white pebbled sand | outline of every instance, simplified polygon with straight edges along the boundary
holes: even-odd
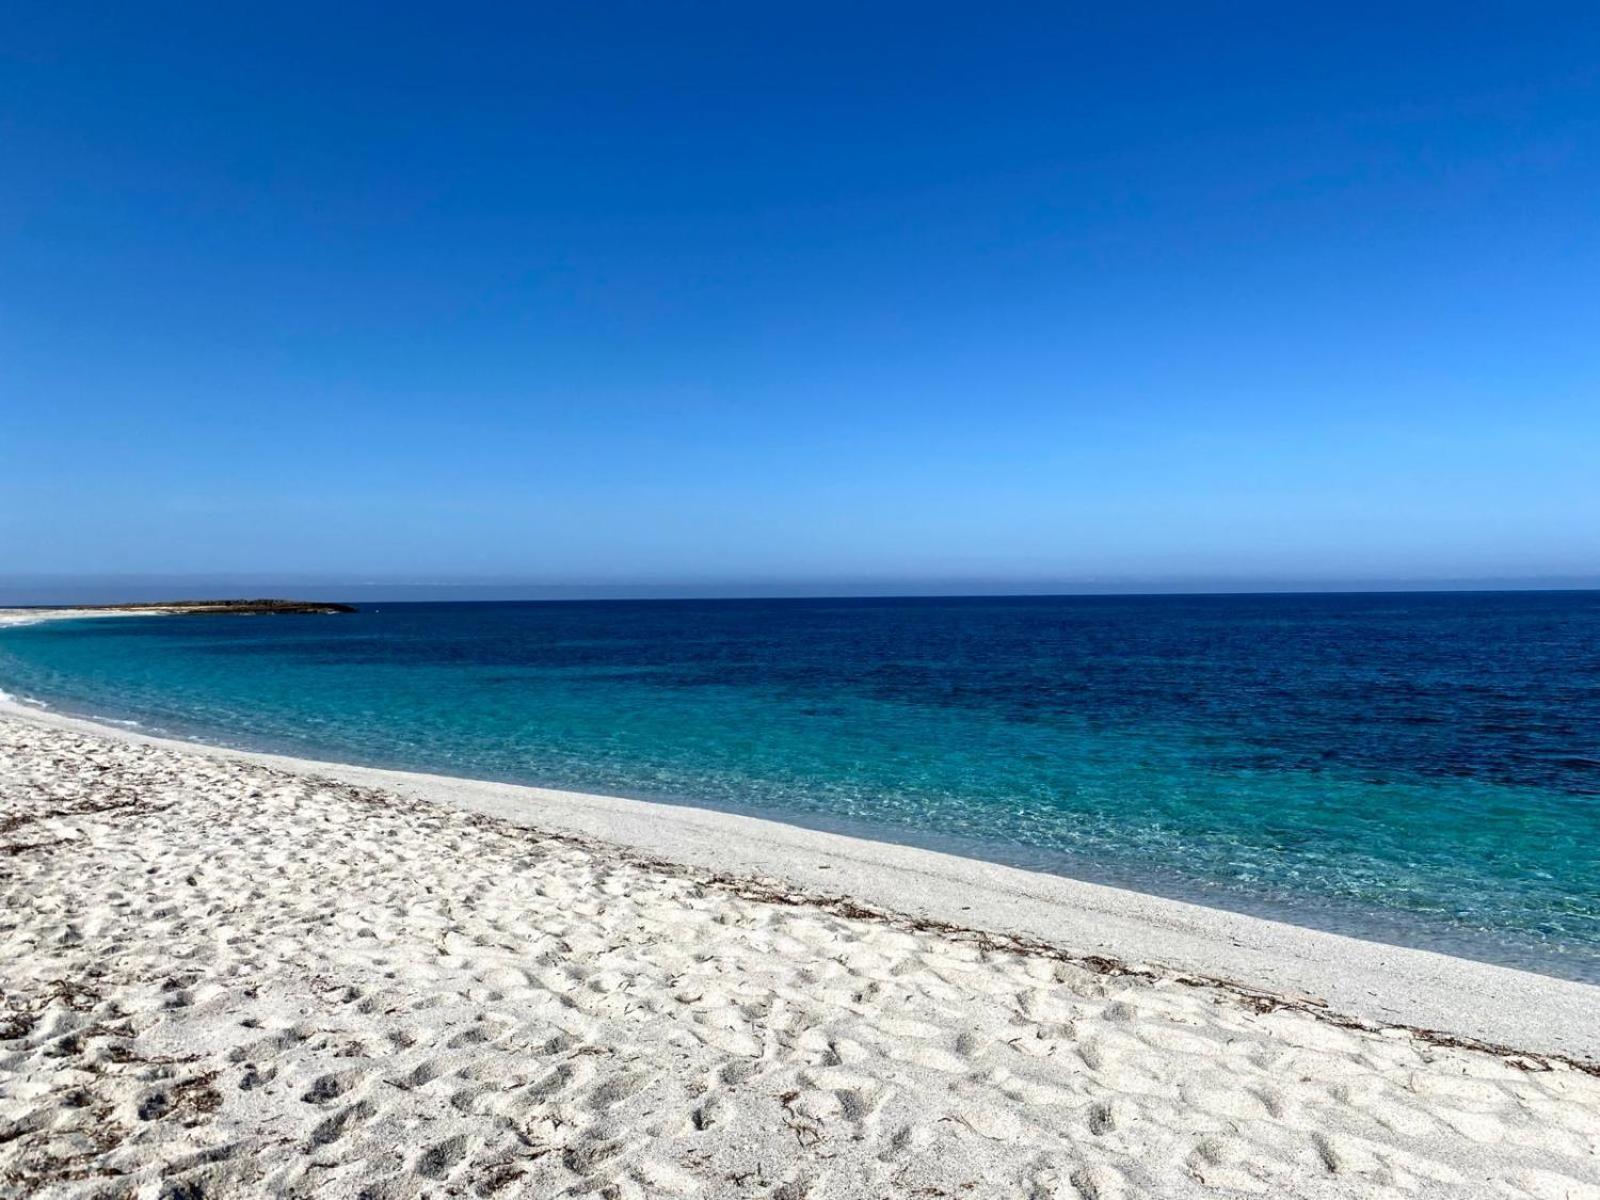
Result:
[[[1528,1050],[1593,1057],[1600,989],[1344,939],[1104,888],[711,813],[185,747],[4,706],[0,714],[0,1194],[58,1196],[345,1196],[1064,1197],[1267,1196],[1600,1197],[1600,1078],[1557,1058],[1462,1048],[1195,981],[1197,969],[1267,987],[1319,988],[1337,1010],[1486,1037]],[[795,895],[800,886],[863,897],[927,920],[898,921]],[[1048,939],[1058,950],[919,924],[937,918]],[[1144,974],[1120,974],[1111,957],[1176,964]]]

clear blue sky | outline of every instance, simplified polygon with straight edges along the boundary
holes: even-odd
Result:
[[[1600,575],[1600,9],[1593,5],[853,4],[10,5],[0,30],[0,574],[196,573],[429,578],[496,576],[573,583],[679,580],[1409,580]]]

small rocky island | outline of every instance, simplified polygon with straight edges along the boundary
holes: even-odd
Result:
[[[275,599],[223,599],[219,600],[188,600],[78,606],[86,611],[130,611],[187,615],[269,615],[354,613],[359,610],[354,606],[341,603]]]

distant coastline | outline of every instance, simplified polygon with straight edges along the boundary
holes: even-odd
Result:
[[[152,615],[164,614],[183,615],[315,615],[356,613],[359,608],[345,603],[271,598],[267,599],[224,599],[178,600],[105,604],[22,606],[25,610],[42,614],[59,612],[64,614],[87,613],[102,614],[128,613]]]

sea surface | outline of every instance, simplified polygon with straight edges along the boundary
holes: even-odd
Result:
[[[696,804],[1069,875],[1600,983],[1600,592],[1255,596],[377,604],[351,616],[118,618],[43,623],[0,630],[0,689],[63,710],[134,723],[149,731],[314,757]]]

